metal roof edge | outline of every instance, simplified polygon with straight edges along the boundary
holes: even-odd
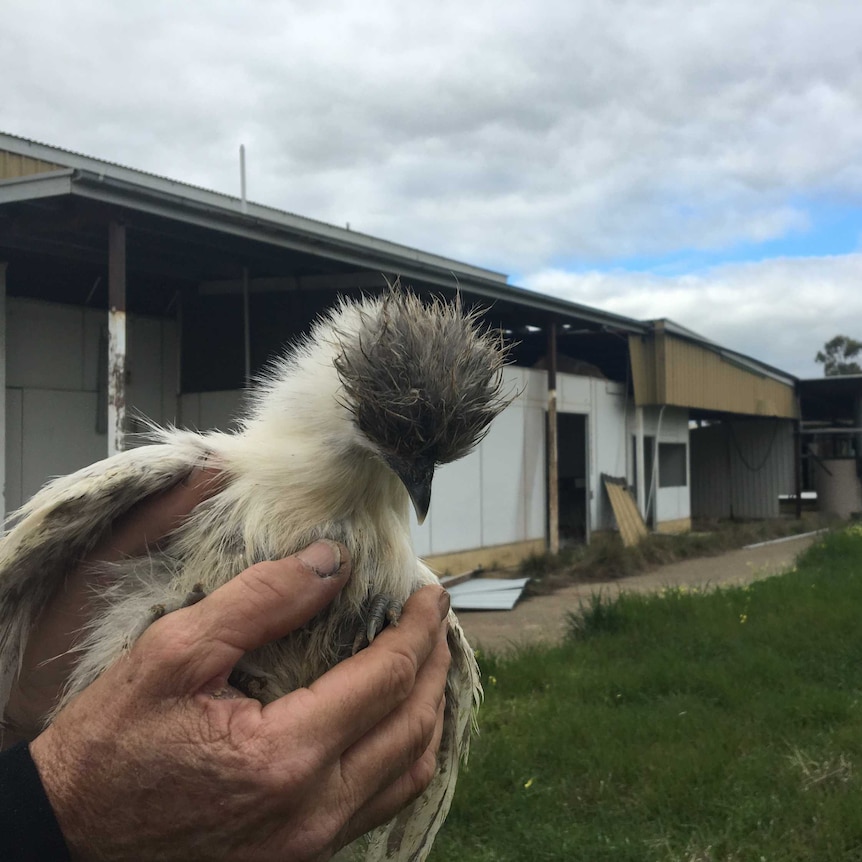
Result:
[[[512,284],[502,285],[503,292],[499,298],[526,303],[549,313],[564,316],[568,316],[600,324],[609,329],[620,329],[633,334],[648,334],[649,326],[642,321],[556,297]]]
[[[175,188],[192,189],[221,200],[235,200],[232,196],[192,184],[176,180],[147,171],[128,167],[118,163],[90,156],[74,151],[24,138],[0,131],[0,149],[46,162],[61,163],[70,168],[92,172],[105,176],[111,176],[140,185],[147,185],[167,191]]]
[[[334,242],[343,242],[349,246],[371,248],[378,252],[425,262],[430,265],[503,283],[508,282],[506,274],[419,250],[411,247],[264,205],[248,201],[244,212],[240,198],[131,168],[0,132],[0,148],[46,162],[63,163],[77,172],[79,181],[115,182],[127,185],[131,189],[174,198],[186,205],[191,202],[220,212],[255,219]]]
[[[813,378],[801,378],[799,383],[812,384],[839,381],[837,380],[858,381],[862,382],[862,374],[858,373],[848,374],[825,375],[821,377]]]
[[[711,344],[720,347],[717,342],[707,338],[685,326],[669,318],[659,318],[651,322],[654,324],[663,324],[665,331],[707,344]]]
[[[72,189],[74,169],[62,169],[0,180],[0,203],[11,203],[70,194]]]
[[[246,212],[242,212],[239,199],[227,199],[232,205],[226,207],[222,201],[207,200],[207,196],[189,195],[186,189],[166,191],[78,168],[73,175],[73,192],[85,197],[139,209],[163,216],[219,229],[229,228],[231,232],[260,242],[280,244],[299,249],[326,246],[332,251],[341,250],[340,259],[366,264],[369,254],[387,258],[392,262],[425,272],[435,272],[444,285],[456,287],[460,279],[506,286],[506,276],[491,271],[391,242],[254,204],[248,204]]]
[[[238,198],[230,208],[211,204],[186,194],[168,193],[79,169],[73,179],[75,190],[85,195],[120,204],[125,199],[149,199],[158,203],[158,212],[201,224],[212,220],[216,226],[233,225],[236,232],[263,242],[273,242],[273,231],[303,235],[316,246],[326,245],[366,256],[371,253],[389,258],[391,263],[406,267],[403,274],[418,274],[446,287],[457,287],[460,282],[472,292],[489,299],[523,303],[549,313],[575,318],[634,333],[644,333],[648,328],[640,321],[559,299],[510,284],[504,278],[487,270],[355,232],[307,220],[265,207],[249,204],[246,214],[241,211]],[[367,266],[369,262],[349,254],[343,258]],[[193,213],[202,214],[204,218],[187,218]],[[321,229],[307,230],[309,224]],[[272,218],[273,213],[282,218]]]
[[[0,187],[5,186],[10,186],[18,184],[26,184],[45,179],[50,179],[60,177],[69,177],[75,174],[74,168],[66,168],[64,167],[49,171],[43,171],[38,173],[4,178],[0,178]]]

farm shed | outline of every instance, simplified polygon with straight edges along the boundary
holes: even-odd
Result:
[[[510,562],[562,540],[585,541],[593,530],[613,528],[613,517],[600,481],[603,473],[627,478],[656,529],[684,529],[690,524],[696,481],[688,430],[692,418],[722,422],[731,417],[765,423],[795,417],[792,378],[722,349],[669,323],[637,321],[511,286],[501,274],[228,196],[16,137],[0,133],[0,373],[6,393],[0,423],[6,441],[0,453],[4,511],[13,511],[50,476],[68,472],[136,442],[143,418],[200,428],[230,428],[242,409],[242,387],[338,296],[385,290],[386,280],[400,277],[420,294],[461,295],[466,305],[482,305],[487,324],[501,330],[514,347],[505,380],[516,397],[472,455],[437,472],[429,517],[413,527],[417,551],[441,570],[459,571],[479,563]],[[731,403],[702,393],[716,381],[750,392],[747,400]],[[549,427],[556,429],[557,459],[548,456]]]
[[[851,374],[799,381],[803,420],[802,437],[802,450],[806,486],[817,491],[818,509],[822,512],[845,517],[862,515],[862,374]]]

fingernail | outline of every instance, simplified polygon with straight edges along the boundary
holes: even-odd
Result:
[[[337,574],[341,568],[342,558],[342,545],[327,539],[323,539],[315,542],[297,554],[299,559],[314,570],[322,578],[329,578]]]
[[[446,618],[450,610],[451,604],[450,594],[444,589],[441,594],[438,600],[439,606],[440,608],[441,620]]]

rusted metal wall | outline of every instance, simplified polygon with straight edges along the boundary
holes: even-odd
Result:
[[[795,493],[793,421],[778,419],[753,419],[719,423],[692,430],[690,434],[691,508],[693,518],[773,518],[779,516],[779,495]]]
[[[638,405],[668,405],[755,416],[797,417],[795,392],[792,386],[737,364],[709,348],[659,330],[651,337],[630,336],[629,340],[635,398]]]
[[[0,149],[0,180],[18,178],[61,169],[63,166]]]

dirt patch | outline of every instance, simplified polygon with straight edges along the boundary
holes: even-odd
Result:
[[[551,643],[559,642],[565,634],[568,613],[575,611],[595,593],[613,596],[622,591],[649,592],[676,586],[706,588],[732,584],[745,584],[757,579],[777,574],[791,567],[799,554],[815,540],[809,535],[747,549],[734,550],[718,556],[687,560],[663,566],[650,572],[612,581],[583,583],[560,589],[550,595],[536,596],[522,600],[512,611],[459,612],[458,616],[471,644],[480,649],[499,652],[521,645],[538,642]]]

